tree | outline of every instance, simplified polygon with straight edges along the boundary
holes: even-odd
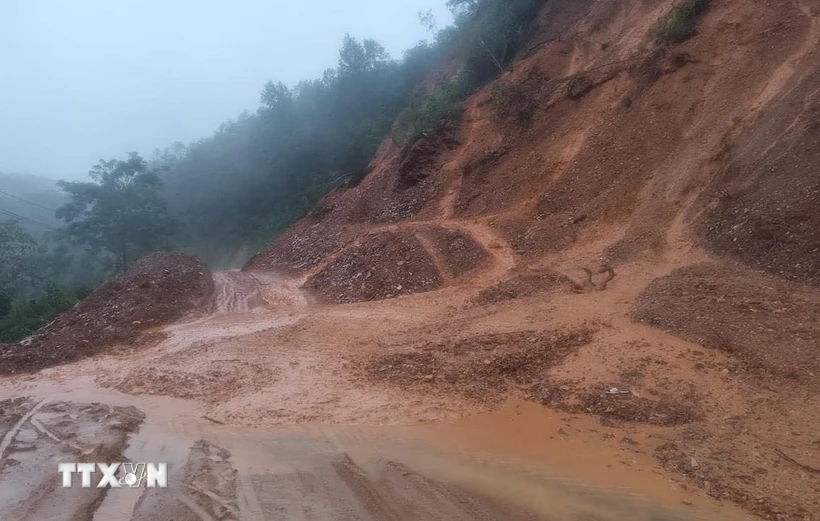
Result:
[[[31,260],[37,254],[37,244],[34,238],[25,231],[17,221],[13,220],[0,221],[0,307],[5,307],[5,302],[10,303],[13,297],[32,284],[37,277],[35,265]]]
[[[366,39],[360,42],[354,38],[349,34],[346,34],[339,52],[340,56],[339,63],[339,75],[344,76],[355,75],[374,70],[380,66],[385,65],[389,60],[389,55],[382,45],[372,39]]]
[[[432,9],[427,9],[429,10],[425,12],[419,11],[417,14],[420,23],[430,34],[434,36],[438,32],[438,28],[436,19]]]
[[[168,214],[166,203],[160,194],[162,183],[156,171],[137,153],[131,153],[127,160],[100,161],[89,173],[94,182],[72,182],[60,181],[59,186],[72,198],[69,203],[58,209],[56,215],[68,223],[63,231],[77,243],[95,250],[104,249],[118,257],[123,271],[127,270],[130,250],[134,253],[141,253],[162,248],[172,234],[175,224]]]

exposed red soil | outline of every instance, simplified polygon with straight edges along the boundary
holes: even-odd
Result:
[[[285,272],[300,272],[314,267],[320,263],[323,259],[337,251],[345,244],[342,226],[333,224],[328,224],[313,217],[309,216],[285,230],[273,243],[258,253],[249,260],[244,269],[248,271],[259,270],[275,270]]]
[[[796,411],[783,415],[781,399],[773,396],[758,403],[756,408],[746,415],[734,416],[714,421],[692,424],[655,450],[655,455],[662,468],[682,474],[712,497],[736,502],[762,518],[771,520],[812,519],[820,507],[820,486],[817,482],[817,473],[809,469],[820,469],[820,459],[816,455],[817,441],[811,432],[798,431],[793,423]],[[815,399],[804,406],[816,406]],[[764,432],[772,429],[776,432]]]
[[[136,345],[157,340],[156,335],[145,334],[145,331],[192,315],[208,313],[213,309],[214,285],[210,270],[202,261],[188,255],[161,252],[148,255],[136,261],[128,271],[107,281],[71,309],[59,315],[52,323],[37,331],[33,336],[19,344],[5,346],[0,354],[0,373],[5,374],[33,371],[94,355],[116,345]]]
[[[659,451],[659,461],[717,497],[731,499],[771,520],[811,520],[820,494],[807,479],[789,477],[777,460],[753,455],[788,441],[791,451],[806,460],[816,436],[816,411],[802,411],[801,399],[816,403],[818,323],[819,232],[820,162],[817,85],[820,80],[820,11],[813,1],[714,2],[697,26],[697,36],[678,46],[657,47],[650,30],[676,3],[671,1],[619,2],[614,1],[547,2],[539,17],[532,45],[495,83],[468,100],[459,124],[401,147],[385,147],[361,186],[330,197],[334,209],[318,219],[328,226],[349,225],[348,246],[374,222],[391,222],[392,231],[480,224],[497,235],[500,251],[490,247],[487,235],[479,241],[497,268],[503,250],[508,269],[489,269],[469,279],[470,290],[443,313],[448,319],[414,333],[461,338],[498,314],[495,327],[529,329],[542,322],[574,323],[574,315],[601,320],[613,337],[576,348],[558,361],[534,364],[527,377],[541,375],[520,392],[560,410],[597,416],[609,424],[648,424],[677,429],[670,442],[699,462],[698,472],[689,472]],[[449,354],[448,343],[421,345],[409,336],[389,343],[407,348],[366,365],[370,378],[409,389],[426,389],[487,399],[493,388],[500,394],[519,388],[521,380],[481,370],[483,359],[471,366],[473,353]],[[605,292],[572,293],[572,281],[561,273],[602,262],[616,266],[619,276]],[[419,257],[447,279],[446,254],[439,246],[431,257]],[[687,438],[688,426],[706,428],[712,434],[695,442]],[[604,391],[619,380],[636,394],[610,395]],[[672,334],[697,345],[672,347]],[[373,289],[365,298],[385,298],[387,294]],[[463,313],[457,321],[448,315],[455,307]],[[356,273],[372,263],[359,258]]]
[[[377,300],[435,289],[442,285],[442,279],[429,255],[413,234],[406,232],[383,232],[365,239],[362,243],[343,252],[320,271],[307,280],[305,287],[329,302],[341,303]]]

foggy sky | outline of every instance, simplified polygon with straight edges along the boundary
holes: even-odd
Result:
[[[428,36],[417,20],[417,12],[433,9],[441,27],[450,20],[443,0],[293,0],[0,0],[0,171],[30,173],[69,179],[81,179],[99,159],[123,158],[132,149],[146,155],[175,141],[189,142],[211,134],[224,120],[236,117],[243,110],[256,110],[263,85],[268,79],[293,85],[299,80],[319,77],[324,69],[336,66],[339,45],[346,31],[358,38],[376,38],[395,56]]]

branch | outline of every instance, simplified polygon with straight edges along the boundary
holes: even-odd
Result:
[[[816,474],[820,474],[820,469],[805,465],[798,462],[784,453],[784,452],[779,449],[774,449],[775,454],[789,462],[808,472]]]
[[[487,45],[483,38],[480,40],[488,54],[493,62],[497,67],[502,74],[504,71],[503,66],[499,62],[495,56]]]

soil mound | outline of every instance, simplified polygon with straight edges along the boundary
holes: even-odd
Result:
[[[425,239],[430,242],[435,253],[442,261],[442,268],[448,276],[455,278],[465,275],[483,264],[490,259],[488,252],[469,235],[459,230],[453,230],[441,228],[433,228],[420,234]]]
[[[414,234],[407,232],[384,232],[372,236],[356,246],[350,248],[334,259],[324,268],[306,282],[305,287],[313,291],[327,301],[334,303],[346,303],[379,300],[415,293],[433,290],[441,287],[443,281],[431,257]]]
[[[820,369],[820,324],[817,319],[820,315],[820,296],[803,290],[795,285],[736,266],[724,264],[708,263],[683,268],[652,282],[639,297],[632,313],[633,319],[666,330],[686,340],[731,353],[748,368],[780,377],[800,380],[816,385]]]
[[[109,347],[120,344],[138,344],[150,341],[154,335],[146,334],[145,330],[169,323],[189,315],[211,312],[213,305],[214,285],[210,270],[201,260],[184,254],[160,252],[148,255],[139,260],[124,274],[118,275],[106,282],[70,310],[61,314],[52,322],[21,343],[0,347],[0,373],[5,374],[32,371],[77,360],[100,352]]]
[[[308,270],[316,266],[324,259],[341,249],[346,243],[343,237],[341,225],[329,224],[312,217],[307,217],[290,227],[272,243],[249,260],[243,269],[247,271],[281,271],[287,273],[296,273]]]

